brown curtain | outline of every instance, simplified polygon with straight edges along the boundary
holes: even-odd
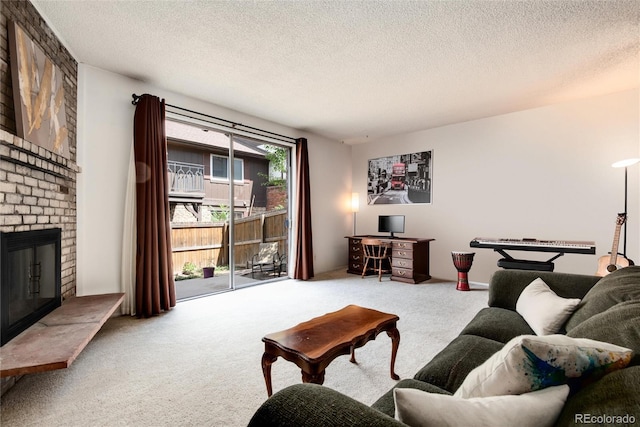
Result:
[[[136,168],[136,219],[137,233],[136,256],[136,315],[141,318],[160,314],[164,310],[168,310],[176,304],[175,288],[173,279],[172,254],[170,235],[170,223],[168,195],[167,158],[167,148],[165,126],[165,102],[157,97],[146,94],[139,97],[134,117],[134,145]]]
[[[313,264],[313,251],[312,238],[311,215],[310,192],[309,167],[307,139],[301,138],[296,141],[297,175],[297,212],[298,222],[296,243],[297,247],[294,272],[293,277],[297,279],[307,280],[314,277]]]

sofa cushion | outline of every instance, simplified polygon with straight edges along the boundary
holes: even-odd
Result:
[[[475,335],[503,343],[505,343],[517,336],[534,334],[534,332],[521,315],[512,310],[494,307],[487,307],[480,310],[476,315],[462,331],[459,335]]]
[[[515,338],[485,362],[470,373],[454,395],[463,398],[482,397],[509,394],[520,394],[562,384],[581,384],[594,381],[609,372],[626,367],[632,357],[632,350],[604,342],[558,335],[536,336],[528,335]]]
[[[274,394],[263,403],[254,414],[247,427],[301,427],[342,427],[346,426],[361,427],[402,427],[402,424],[393,418],[382,413],[331,388],[309,383],[291,385]],[[215,420],[211,420],[211,425],[216,425]]]
[[[567,331],[572,329],[585,320],[597,314],[605,311],[615,305],[621,302],[634,300],[636,301],[640,300],[640,266],[633,266],[618,270],[602,278],[598,282],[585,296],[572,316],[570,317],[565,326]]]
[[[393,418],[395,414],[394,391],[397,388],[409,388],[419,390],[430,393],[451,395],[452,394],[440,388],[428,383],[414,379],[404,379],[400,381],[391,389],[377,400],[371,407]]]
[[[499,307],[512,310],[515,310],[517,301],[522,291],[535,279],[539,277],[559,296],[563,298],[577,298],[582,299],[588,292],[601,278],[595,276],[581,275],[565,273],[521,270],[498,270],[493,275],[490,282],[488,304],[491,307]]]
[[[561,331],[566,321],[574,311],[581,300],[576,298],[564,298],[560,297],[540,278],[536,278],[523,290],[516,303],[516,310],[532,328],[536,335],[548,335],[555,334]]]
[[[412,389],[395,389],[396,419],[412,427],[435,426],[496,426],[500,425],[526,427],[552,426],[561,411],[569,393],[569,388],[566,384],[520,395],[494,396],[482,398],[465,399],[439,394],[434,394]]]
[[[434,385],[449,392],[453,393],[462,383],[467,375],[476,367],[481,364],[502,348],[504,344],[493,340],[473,335],[461,335],[457,337],[440,352],[426,365],[415,374],[414,378]]]
[[[569,336],[579,338],[587,338],[601,341],[605,341],[634,350],[634,359],[631,364],[640,364],[640,300],[638,301],[627,301],[617,304],[601,313],[595,315],[590,318],[585,320],[566,333]]]
[[[556,423],[558,427],[582,425],[636,425],[640,419],[640,412],[638,404],[638,396],[640,396],[640,365],[619,370],[606,375],[602,379],[580,389],[568,399]],[[627,414],[627,421],[621,418],[615,419],[601,420],[592,418],[591,421],[585,421],[585,417],[600,417],[605,415],[623,417]],[[629,416],[633,416],[636,420],[629,420]]]

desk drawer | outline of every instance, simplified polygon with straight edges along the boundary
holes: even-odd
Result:
[[[392,251],[392,259],[400,258],[403,259],[413,259],[413,250],[409,250],[401,248],[402,249],[398,249],[394,247]]]
[[[414,243],[412,242],[395,241],[391,244],[393,245],[393,250],[413,250],[414,248]]]
[[[404,269],[413,269],[413,265],[414,261],[413,258],[402,258],[394,256],[392,258],[392,267],[396,267]]]
[[[362,253],[363,251],[361,240],[362,239],[355,239],[351,238],[350,240],[349,238],[349,253],[350,255],[356,253]]]
[[[363,254],[359,253],[350,253],[349,256],[349,262],[352,263],[354,262],[361,263],[364,261],[364,258]]]
[[[353,274],[361,274],[363,269],[363,262],[351,261],[348,264],[347,272]]]
[[[405,279],[409,280],[413,280],[414,276],[413,269],[402,268],[396,267],[392,267],[392,278]]]

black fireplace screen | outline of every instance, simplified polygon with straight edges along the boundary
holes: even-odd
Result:
[[[0,248],[1,334],[1,346],[6,343],[53,310],[61,305],[61,229],[52,229],[21,232],[0,233]]]

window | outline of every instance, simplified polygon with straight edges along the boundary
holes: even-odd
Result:
[[[211,180],[221,180],[228,181],[229,177],[228,156],[211,155]],[[244,160],[235,158],[234,161],[234,181],[239,182],[244,182]]]

